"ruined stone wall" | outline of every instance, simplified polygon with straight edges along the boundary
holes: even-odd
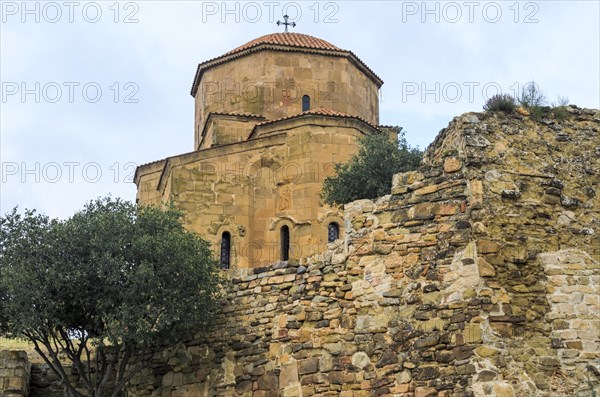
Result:
[[[489,113],[468,114],[455,118],[428,149],[422,170],[394,176],[392,194],[374,201],[362,200],[345,206],[344,236],[320,254],[296,261],[273,263],[267,267],[234,270],[213,332],[171,346],[140,352],[131,364],[142,368],[129,387],[129,396],[199,397],[204,396],[286,397],[299,396],[369,397],[374,396],[425,397],[551,397],[600,395],[600,263],[600,206],[597,194],[600,188],[600,111],[568,107],[561,118],[548,113],[540,122],[519,114]]]
[[[465,394],[477,369],[475,350],[482,342],[481,315],[490,299],[477,299],[474,288],[449,303],[443,303],[440,281],[454,263],[470,263],[468,248],[471,232],[468,223],[467,184],[461,174],[436,169],[426,176],[416,173],[405,176],[413,187],[431,180],[435,190],[417,189],[405,194],[385,198],[376,203],[362,201],[346,206],[346,241],[339,241],[323,254],[295,263],[277,263],[268,268],[241,271],[233,275],[223,314],[218,318],[215,331],[204,339],[187,342],[160,352],[150,352],[143,358],[145,370],[133,381],[133,395],[165,395],[198,396],[206,395],[283,396],[335,395],[348,396],[388,395],[415,392],[420,396],[432,395],[437,390],[451,390],[454,395]],[[467,270],[459,279],[471,277]]]
[[[493,290],[492,299],[498,303],[488,314],[491,331],[489,342],[497,347],[510,359],[508,368],[501,375],[512,382],[517,395],[576,395],[576,390],[587,390],[600,379],[587,366],[599,366],[600,299],[598,286],[600,282],[600,239],[600,205],[597,194],[600,188],[600,115],[599,111],[566,107],[568,114],[558,118],[550,114],[538,121],[519,115],[508,117],[503,114],[467,116],[457,138],[457,155],[463,159],[465,176],[475,191],[482,190],[481,203],[471,208],[471,226],[482,269],[487,269],[489,277],[484,277],[485,285]],[[428,161],[434,161],[442,155],[443,149],[429,152]]]
[[[345,240],[331,244],[324,253],[293,263],[280,262],[264,268],[234,271],[215,330],[208,335],[138,356],[136,363],[145,367],[130,388],[131,395],[194,396],[403,396],[408,397],[447,396],[591,396],[598,387],[600,305],[598,297],[600,251],[598,245],[600,210],[597,196],[600,165],[600,112],[569,107],[566,117],[547,116],[539,122],[519,114],[492,113],[468,114],[455,118],[428,149],[422,170],[394,176],[392,195],[375,201],[361,200],[345,206]]]
[[[14,350],[0,350],[0,397],[66,397],[63,385],[59,377],[51,370],[49,365],[40,363],[30,362],[26,351]],[[77,384],[78,380],[78,376],[70,373],[69,380],[73,384]],[[80,389],[84,390],[81,384],[79,384]]]
[[[33,363],[31,367],[30,388],[31,392],[29,397],[64,397],[65,395],[64,387],[59,377],[50,369],[49,365],[45,364]],[[76,383],[78,380],[76,375],[71,375],[70,380],[71,382]]]
[[[0,397],[29,397],[29,383],[31,368],[26,351],[16,351],[0,350]]]

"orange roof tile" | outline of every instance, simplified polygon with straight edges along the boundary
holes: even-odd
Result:
[[[322,39],[309,35],[297,33],[275,33],[273,34],[265,35],[255,39],[226,53],[225,55],[230,55],[262,44],[266,44],[290,46],[317,49],[337,51],[345,51]]]
[[[261,115],[249,113],[245,113],[225,112],[210,112],[206,118],[207,119],[207,121],[210,116],[232,116],[236,117],[253,118],[258,118],[263,119],[265,118]]]
[[[248,138],[249,139],[254,135],[256,128],[262,126],[271,124],[304,116],[315,115],[328,116],[332,117],[345,118],[349,118],[361,121],[367,124],[376,130],[380,130],[379,127],[358,116],[348,114],[330,109],[326,108],[315,108],[303,112],[288,116],[283,117],[276,119],[264,121],[256,124]]]
[[[286,51],[297,51],[309,53],[324,51],[328,51],[328,55],[343,57],[347,58],[372,79],[380,87],[383,83],[382,79],[374,73],[370,68],[351,51],[344,50],[322,39],[312,36],[304,34],[287,32],[289,33],[276,33],[262,36],[246,43],[220,56],[210,59],[199,64],[197,69],[190,93],[194,97],[198,88],[203,72],[208,69],[215,66],[264,49],[271,49]]]

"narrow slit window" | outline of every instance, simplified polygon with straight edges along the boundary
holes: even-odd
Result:
[[[220,265],[221,269],[230,269],[231,247],[231,236],[229,232],[224,232],[222,235],[221,245],[220,260]]]
[[[339,226],[337,223],[333,222],[328,225],[328,241],[329,243],[333,242],[339,238]]]
[[[281,255],[281,261],[285,261],[289,260],[290,240],[290,236],[289,227],[285,225],[281,227],[280,232]]]
[[[308,95],[304,95],[302,98],[302,110],[303,112],[309,110],[310,108],[310,98]]]

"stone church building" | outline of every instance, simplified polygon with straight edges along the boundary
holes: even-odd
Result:
[[[341,49],[322,39],[303,34],[285,32],[265,35],[198,65],[191,89],[195,102],[194,151],[139,166],[136,171],[137,201],[142,204],[159,204],[171,201],[185,212],[187,227],[210,241],[220,257],[222,269],[257,267],[281,260],[296,259],[324,251],[328,243],[345,237],[341,210],[322,204],[319,196],[324,178],[334,172],[334,164],[348,161],[357,150],[357,139],[365,134],[385,133],[397,139],[397,130],[379,125],[378,96],[383,81],[351,51]]]

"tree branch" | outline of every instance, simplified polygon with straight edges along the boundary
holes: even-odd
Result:
[[[37,337],[33,335],[28,338],[34,343],[35,349],[38,353],[56,374],[58,376],[62,379],[62,382],[65,387],[68,394],[73,397],[84,397],[69,383],[68,376],[62,364],[58,358],[57,353],[53,350],[49,335],[46,334],[40,331]],[[42,343],[48,352],[52,359],[52,361],[44,354],[39,346],[38,342]]]
[[[84,347],[86,355],[87,372],[90,374],[90,380],[92,381],[92,385],[94,389],[97,385],[97,378],[95,382],[94,382],[91,375],[92,371],[91,370],[91,354],[86,342],[90,340],[87,337]],[[96,369],[97,371],[97,366]]]
[[[117,376],[111,397],[117,397],[118,394],[124,386],[124,385],[127,380],[125,376],[126,367],[130,358],[132,354],[132,349],[130,345],[125,342],[124,347],[124,353],[123,357],[120,362],[119,368],[117,374]]]
[[[117,354],[113,355],[113,356],[104,367],[105,372],[104,372],[102,380],[100,384],[96,390],[96,391],[100,396],[103,389],[108,381],[116,363],[118,359],[119,354],[117,349]],[[107,360],[107,357],[103,348],[103,360],[106,364]]]
[[[65,343],[65,351],[75,365],[77,369],[79,377],[83,382],[90,395],[93,395],[94,390],[89,377],[89,374],[87,374],[81,362],[81,350],[82,352],[81,343],[79,348],[75,348],[75,346],[70,338],[68,334],[61,326],[57,328],[59,334]]]

